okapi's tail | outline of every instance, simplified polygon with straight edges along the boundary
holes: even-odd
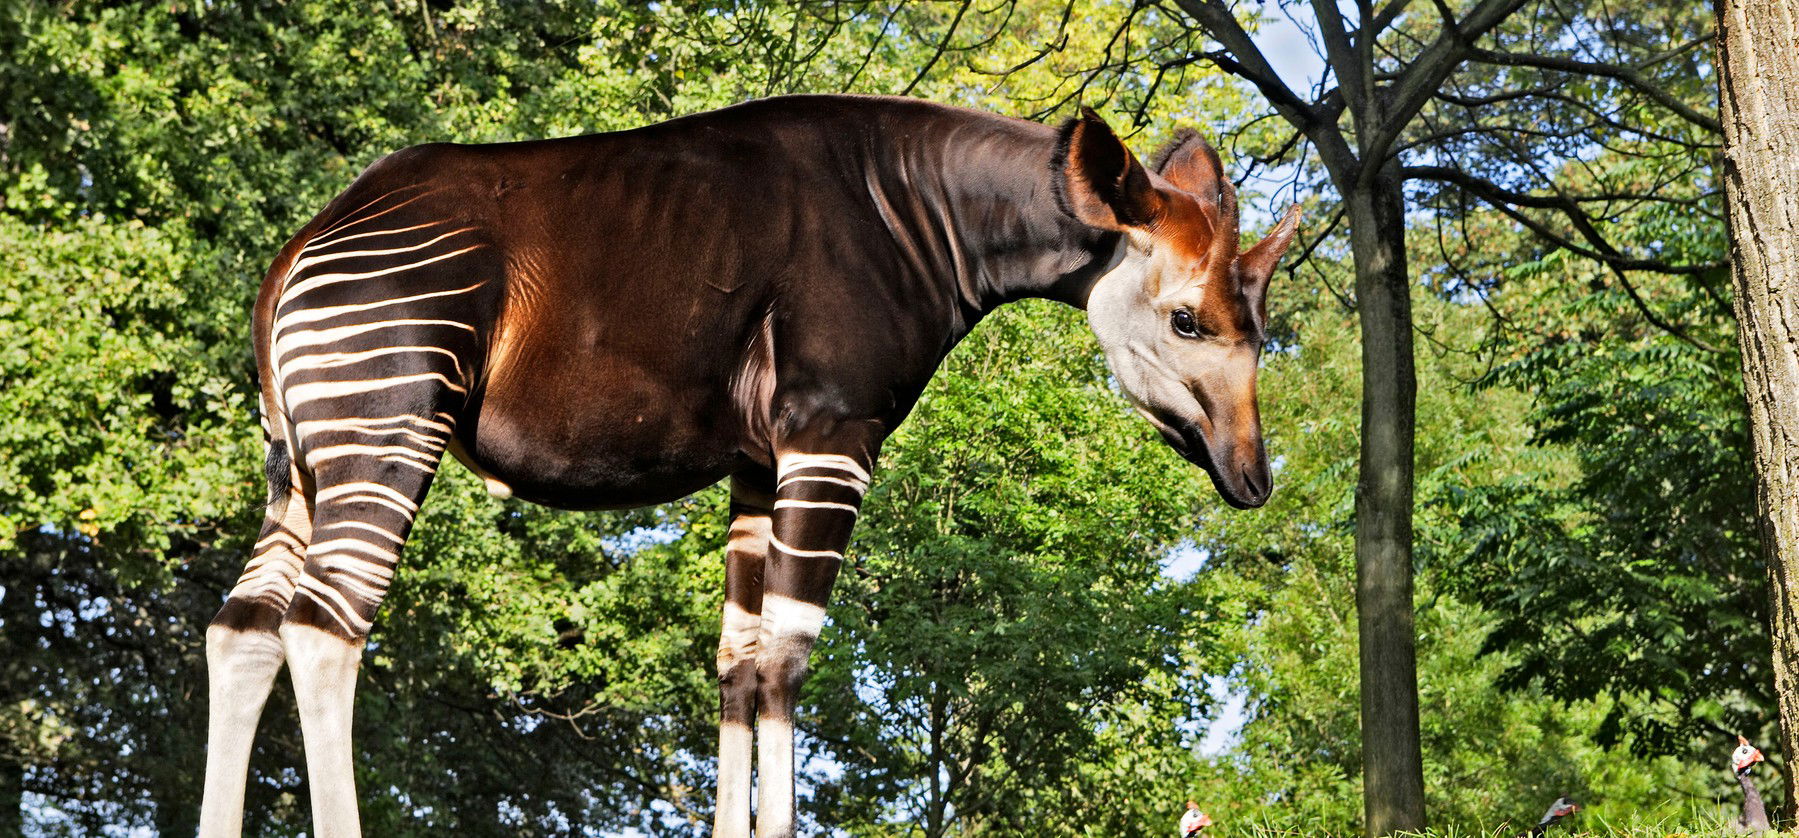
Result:
[[[292,423],[285,410],[285,400],[281,397],[273,343],[273,323],[276,305],[302,246],[318,223],[316,219],[284,246],[264,277],[253,312],[251,336],[257,371],[260,409],[266,447],[265,472],[268,488],[267,514],[273,519],[281,519],[295,484],[295,448],[292,442]]]
[[[291,496],[293,486],[292,457],[287,441],[280,438],[272,438],[268,444],[265,465],[265,474],[268,486],[268,499],[267,506],[271,515],[278,517],[284,512],[286,503]]]

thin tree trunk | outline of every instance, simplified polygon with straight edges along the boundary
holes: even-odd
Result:
[[[1771,637],[1783,752],[1789,762],[1799,756],[1799,101],[1792,92],[1799,89],[1799,0],[1716,0],[1721,46],[1721,119],[1725,136],[1724,167],[1736,309],[1757,476],[1757,507],[1762,551],[1771,579]],[[1785,815],[1790,818],[1799,795],[1799,770],[1785,772]]]
[[[947,803],[943,777],[945,758],[943,751],[943,729],[946,723],[947,694],[945,688],[939,683],[933,683],[931,692],[930,717],[931,756],[929,761],[930,771],[930,795],[926,829],[926,838],[940,838],[947,833],[946,817]]]
[[[8,836],[23,835],[23,794],[24,766],[12,758],[0,759],[0,835]]]
[[[1346,194],[1357,283],[1357,307],[1362,331],[1363,375],[1361,452],[1356,504],[1356,551],[1365,819],[1367,834],[1380,837],[1398,831],[1421,831],[1425,828],[1413,620],[1412,523],[1416,386],[1413,355],[1409,281],[1405,256],[1403,195],[1395,164],[1388,164],[1370,186],[1353,188]]]

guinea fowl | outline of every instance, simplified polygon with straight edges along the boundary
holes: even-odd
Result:
[[[1572,798],[1564,795],[1556,799],[1535,826],[1519,838],[1542,838],[1550,827],[1561,819],[1578,811],[1580,807]]]
[[[1732,766],[1744,796],[1743,811],[1736,823],[1738,832],[1764,832],[1771,829],[1763,802],[1749,775],[1752,768],[1756,763],[1764,760],[1763,754],[1748,742],[1745,737],[1738,735],[1739,744],[1732,756]]]

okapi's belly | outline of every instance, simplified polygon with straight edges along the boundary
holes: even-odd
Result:
[[[582,462],[551,462],[496,456],[490,451],[483,455],[477,442],[474,451],[457,452],[466,464],[488,481],[490,492],[548,506],[567,509],[611,509],[635,507],[673,501],[714,484],[735,470],[737,459],[732,455],[702,459],[693,457],[692,451],[668,452],[669,456],[658,456],[654,453],[600,450]]]
[[[696,394],[615,381],[580,373],[581,365],[573,364],[523,380],[500,376],[491,380],[474,409],[459,423],[458,440],[464,462],[489,481],[490,491],[560,508],[585,509],[633,507],[673,501],[719,481],[745,464],[728,410],[705,410]]]

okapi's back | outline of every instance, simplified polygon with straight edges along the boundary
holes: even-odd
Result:
[[[285,249],[263,289],[257,332],[275,410],[303,426],[309,411],[332,412],[346,372],[398,382],[443,381],[455,394],[446,416],[472,465],[537,500],[569,506],[613,505],[678,497],[742,466],[747,451],[767,451],[768,405],[775,386],[829,375],[846,401],[892,404],[901,416],[944,352],[988,300],[976,299],[952,222],[951,188],[1011,177],[1032,188],[1045,177],[1050,128],[911,100],[853,97],[794,97],[749,104],[624,132],[496,145],[424,145],[397,152],[371,166]],[[410,391],[398,385],[384,395],[403,402]],[[323,442],[299,438],[297,453]]]

